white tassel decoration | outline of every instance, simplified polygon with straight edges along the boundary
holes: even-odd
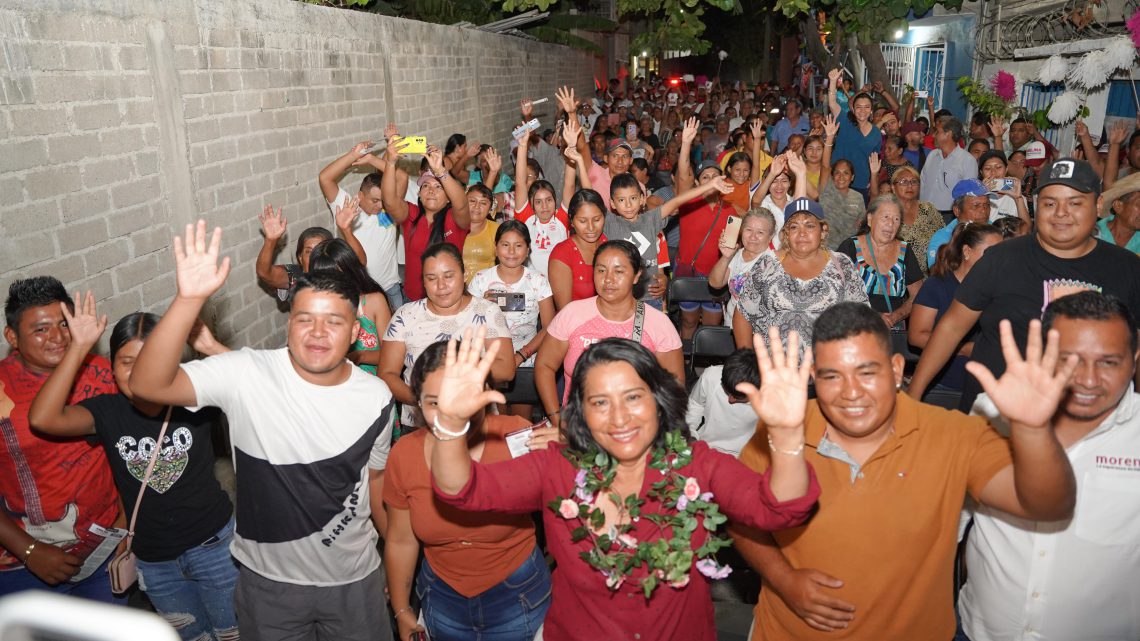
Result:
[[[1137,57],[1137,50],[1128,36],[1120,36],[1112,39],[1111,43],[1103,50],[1107,68],[1110,74],[1121,68],[1130,68]]]
[[[1067,59],[1060,55],[1054,55],[1047,59],[1042,66],[1038,74],[1038,79],[1041,84],[1048,85],[1055,83],[1062,82],[1065,78],[1069,71],[1070,65]]]
[[[1075,118],[1082,102],[1079,94],[1070,91],[1066,91],[1054,100],[1049,109],[1047,116],[1050,121],[1056,124],[1063,124],[1067,123]]]
[[[1113,69],[1109,68],[1106,54],[1104,50],[1093,50],[1081,57],[1069,72],[1067,77],[1070,85],[1084,88],[1088,90],[1093,90],[1104,85]]]

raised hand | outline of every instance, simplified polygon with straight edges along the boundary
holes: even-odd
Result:
[[[828,77],[830,82],[829,86],[838,90],[840,82],[839,82],[842,75],[842,71],[838,68],[834,68],[836,69],[831,69],[828,73]]]
[[[407,145],[399,134],[394,133],[388,137],[387,146],[385,152],[385,159],[390,163],[397,163],[402,156],[401,149]],[[390,130],[395,128],[391,125],[389,125]]]
[[[354,196],[338,207],[334,215],[336,227],[341,230],[350,229],[359,214],[359,196]]]
[[[1131,133],[1131,131],[1128,125],[1125,121],[1118,121],[1108,130],[1108,139],[1110,144],[1119,146],[1128,138]]]
[[[578,150],[573,146],[567,146],[563,152],[564,156],[575,164],[575,166],[582,161],[582,157]]]
[[[1046,346],[1042,349],[1041,323],[1037,320],[1030,321],[1025,358],[1021,356],[1013,335],[1010,321],[1002,320],[999,325],[1003,355],[1006,363],[1006,370],[1000,379],[996,379],[986,366],[976,361],[967,362],[966,368],[977,379],[1003,416],[1013,423],[1042,430],[1048,427],[1056,410],[1064,395],[1070,379],[1077,366],[1077,355],[1069,355],[1063,362],[1059,358],[1059,332],[1054,329],[1049,331]]]
[[[807,169],[805,161],[799,154],[788,152],[784,154],[785,158],[785,163],[789,171],[796,176],[797,180],[806,179]]]
[[[779,331],[776,327],[769,327],[769,348],[759,334],[754,335],[753,340],[760,372],[761,385],[759,389],[749,383],[740,383],[735,390],[747,397],[752,408],[771,434],[781,433],[786,437],[797,431],[802,438],[807,399],[807,385],[811,370],[811,349],[805,350],[800,365],[796,363],[800,342],[799,334],[794,331],[789,332],[786,350],[783,345]]]
[[[836,117],[833,114],[829,113],[825,116],[823,128],[826,136],[826,142],[830,142],[834,143],[835,136],[837,135],[839,128],[839,123]]]
[[[1075,133],[1078,138],[1082,138],[1089,137],[1089,130],[1087,125],[1082,119],[1077,119],[1074,124]]]
[[[563,128],[561,133],[563,138],[567,145],[567,149],[576,147],[579,136],[581,135],[582,129],[580,124],[576,118],[570,118]]]
[[[577,102],[573,88],[564,86],[556,90],[556,99],[561,109],[569,114],[574,114],[577,110]]]
[[[92,291],[88,290],[84,298],[78,291],[73,295],[74,315],[65,303],[60,303],[62,313],[67,323],[71,338],[71,344],[84,351],[88,351],[96,344],[106,328],[108,321],[107,315],[97,316],[95,299]]]
[[[426,150],[425,157],[427,161],[429,168],[434,175],[441,175],[445,172],[445,168],[443,164],[443,153],[441,149],[433,145],[429,145]],[[475,147],[477,152],[478,147]]]
[[[368,157],[370,154],[365,151],[374,146],[371,140],[366,140],[358,143],[352,148],[352,152],[357,158],[352,162],[352,166],[358,166],[368,164],[370,159]]]
[[[501,170],[502,166],[502,158],[495,148],[491,147],[487,151],[485,155],[489,171],[493,173]]]
[[[724,176],[719,174],[710,179],[707,184],[712,185],[714,189],[722,194],[731,194],[735,189]]]
[[[222,287],[230,271],[231,265],[229,256],[218,260],[221,240],[221,227],[215,228],[207,244],[206,220],[199,219],[196,224],[186,224],[184,237],[175,236],[173,243],[177,288],[177,295],[184,299],[206,299]]]
[[[750,122],[749,127],[754,140],[757,143],[763,140],[766,135],[766,128],[759,120]]]
[[[384,131],[385,138],[388,140],[389,144],[392,142],[392,138],[399,136],[399,131],[397,126],[393,123],[388,123]]]
[[[991,115],[989,123],[989,127],[995,139],[1001,138],[1006,130],[1004,120],[1000,115]]]
[[[214,355],[228,350],[228,347],[219,342],[205,323],[201,319],[197,319],[192,327],[188,336],[187,344],[198,353],[204,355]]]
[[[486,346],[486,327],[481,325],[473,332],[470,327],[464,330],[462,340],[458,345],[455,337],[449,340],[445,362],[443,378],[437,400],[438,420],[447,430],[458,430],[475,414],[491,403],[506,403],[503,393],[486,388],[485,382],[499,347],[498,341]]]
[[[695,139],[699,129],[699,121],[695,116],[687,119],[683,126],[681,139],[683,144],[686,143],[691,144]]]
[[[785,171],[788,167],[788,158],[786,154],[779,154],[773,158],[769,168],[769,175],[773,176],[777,176]]]
[[[287,221],[281,214],[281,208],[274,209],[271,204],[267,204],[262,212],[258,217],[265,237],[270,240],[278,240],[285,234],[286,230]]]
[[[726,258],[732,258],[735,254],[737,250],[737,244],[729,240],[726,234],[723,232],[718,241],[718,249],[721,255]]]
[[[532,119],[534,106],[530,99],[520,100],[520,110],[521,116],[524,122]]]
[[[877,152],[872,152],[868,158],[869,167],[871,174],[877,174],[881,169],[882,165],[881,160]]]
[[[479,141],[468,141],[467,146],[467,158],[473,158],[477,156],[482,145]]]

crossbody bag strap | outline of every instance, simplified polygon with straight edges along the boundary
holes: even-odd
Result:
[[[695,274],[695,265],[703,249],[711,235],[712,230],[714,229],[718,220],[723,207],[723,200],[718,205],[714,218],[702,241],[698,247],[693,259],[690,263],[690,268]]]
[[[640,344],[642,341],[643,330],[645,315],[645,302],[638,300],[635,306],[635,311],[633,328],[631,338],[633,341]]]
[[[127,538],[127,552],[132,548],[135,532],[135,528],[141,502],[151,476],[154,470],[156,463],[161,451],[164,437],[169,425],[173,407],[168,405],[163,424],[158,437],[156,444],[145,471],[141,486],[137,496],[129,524]]]

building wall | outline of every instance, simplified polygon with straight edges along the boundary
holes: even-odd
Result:
[[[256,283],[253,264],[263,241],[256,215],[267,202],[284,208],[290,232],[278,261],[290,260],[296,235],[308,225],[332,226],[315,178],[321,167],[362,139],[380,137],[387,122],[396,122],[405,135],[425,135],[440,146],[453,131],[504,147],[518,118],[519,99],[550,95],[563,83],[591,92],[595,57],[572,49],[488,33],[309,5],[295,0],[0,0],[0,274],[0,296],[19,277],[54,274],[71,290],[91,289],[112,321],[135,310],[161,312],[175,292],[170,235],[198,217],[223,228],[223,251],[234,263],[228,283],[212,300],[206,318],[232,346],[275,347],[283,343],[284,316],[270,293]],[[350,174],[343,183],[351,192],[361,177]],[[550,121],[553,98],[545,111]]]

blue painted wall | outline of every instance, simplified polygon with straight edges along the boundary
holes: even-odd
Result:
[[[967,105],[957,89],[957,82],[960,77],[972,75],[974,63],[971,54],[974,44],[974,31],[976,16],[971,13],[963,13],[950,19],[946,23],[928,27],[914,26],[898,42],[903,44],[920,45],[944,42],[946,46],[946,55],[943,72],[944,89],[942,107],[950,110],[960,117],[965,117],[968,110]]]

